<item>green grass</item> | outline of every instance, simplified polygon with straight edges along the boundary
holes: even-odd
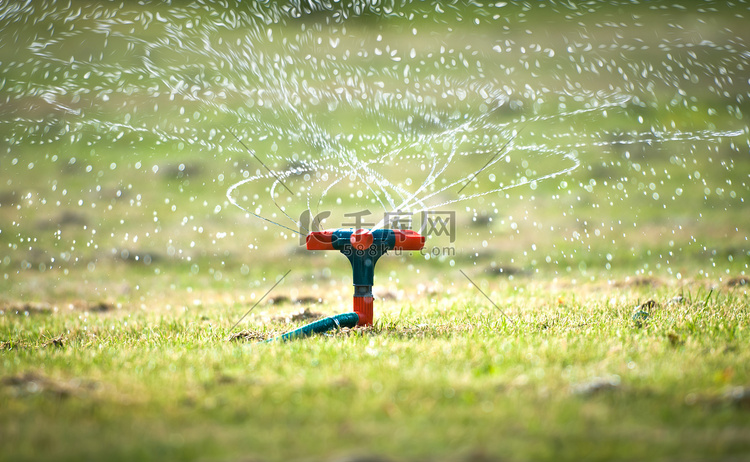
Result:
[[[219,300],[170,310],[136,310],[113,307],[108,312],[58,306],[49,314],[15,312],[7,307],[0,321],[3,348],[2,423],[3,459],[36,460],[42,444],[46,455],[61,460],[88,458],[194,460],[264,460],[325,459],[336,454],[375,454],[401,460],[510,459],[588,459],[739,458],[748,456],[748,388],[750,356],[746,335],[750,310],[746,286],[709,289],[699,284],[640,286],[545,284],[524,280],[522,289],[495,279],[485,290],[510,319],[510,323],[475,290],[459,283],[449,296],[407,294],[405,300],[378,302],[376,327],[282,344],[228,341],[229,329],[250,304],[227,304]],[[299,311],[299,305],[262,306],[235,330],[261,339],[303,323],[283,321],[283,314]],[[634,310],[650,296],[659,303],[640,327],[632,320]],[[327,302],[310,309],[330,313]],[[739,386],[743,397],[730,397]]]

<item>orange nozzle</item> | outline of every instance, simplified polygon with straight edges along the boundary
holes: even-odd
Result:
[[[332,243],[333,237],[333,231],[319,231],[310,233],[306,238],[306,246],[308,250],[335,250]]]
[[[421,250],[424,246],[426,238],[413,230],[394,230],[395,240],[394,248],[402,250]]]

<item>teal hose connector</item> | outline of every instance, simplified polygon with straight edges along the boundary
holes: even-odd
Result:
[[[359,315],[353,311],[324,318],[269,340],[266,342],[280,341],[284,342],[310,336],[314,334],[323,333],[336,328],[352,328],[356,326],[359,321]]]

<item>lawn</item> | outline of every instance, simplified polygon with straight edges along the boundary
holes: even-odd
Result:
[[[372,328],[332,333],[289,343],[256,343],[324,314],[332,314],[328,300],[305,307],[282,301],[256,308],[241,328],[228,330],[251,305],[218,297],[190,298],[188,306],[153,308],[94,306],[21,306],[16,314],[7,308],[2,318],[3,345],[2,415],[3,457],[9,460],[35,460],[42,454],[52,459],[289,460],[332,460],[336,456],[369,455],[391,460],[687,459],[697,455],[711,460],[747,457],[750,355],[746,340],[750,307],[745,286],[632,282],[573,285],[568,281],[523,280],[516,287],[503,281],[486,293],[502,310],[507,319],[474,289],[458,282],[451,293],[411,294],[377,303],[378,323]],[[656,301],[645,321],[632,316],[648,300]]]

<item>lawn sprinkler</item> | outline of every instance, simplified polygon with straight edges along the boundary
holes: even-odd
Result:
[[[288,340],[323,332],[338,327],[369,326],[373,324],[373,298],[374,268],[379,258],[389,250],[412,251],[420,250],[424,247],[425,237],[412,230],[388,229],[337,229],[310,232],[306,238],[306,246],[308,250],[338,250],[350,260],[353,273],[353,312],[341,314],[322,319],[278,337],[279,340]]]
[[[358,326],[371,326],[373,322],[373,297],[372,290],[374,279],[374,268],[379,258],[390,250],[402,250],[413,251],[420,250],[424,247],[425,237],[412,230],[388,229],[378,229],[374,230],[364,229],[340,229],[331,231],[317,231],[309,233],[306,239],[306,246],[308,250],[337,250],[347,257],[352,265],[354,290],[353,297],[353,311],[359,315]]]

